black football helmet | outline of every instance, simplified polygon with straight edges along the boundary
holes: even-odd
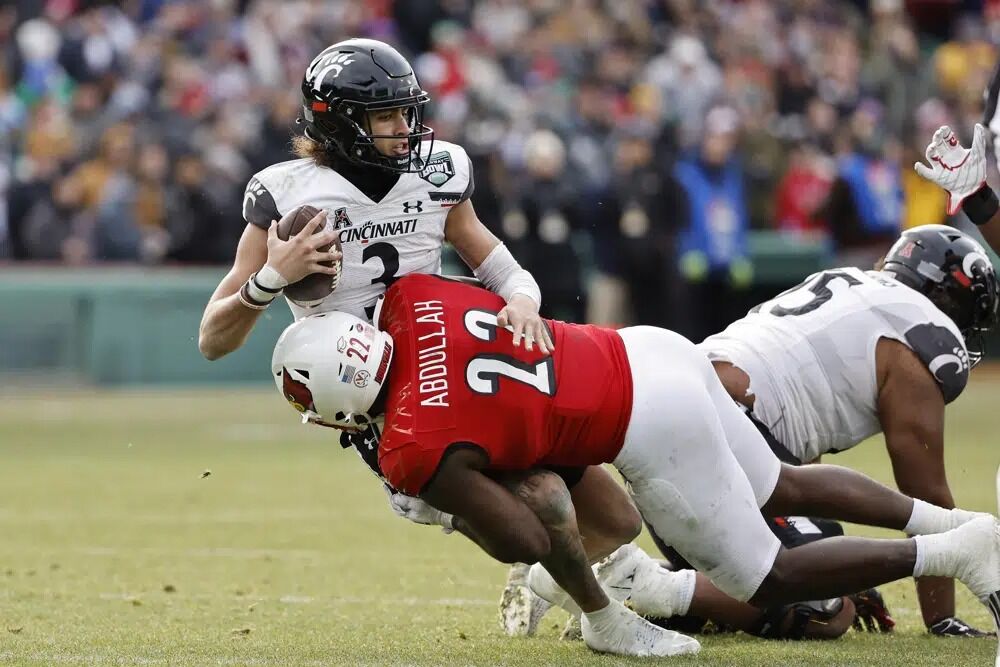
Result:
[[[421,155],[429,155],[433,148],[433,129],[423,124],[424,109],[430,98],[420,87],[410,64],[396,49],[380,41],[368,39],[349,39],[328,47],[315,57],[307,68],[302,82],[303,104],[302,120],[306,136],[353,163],[377,167],[396,172],[420,171],[423,167]],[[367,111],[406,108],[408,116],[410,152],[405,156],[387,156],[379,152],[374,143],[376,139],[401,137],[371,134]],[[426,150],[421,150],[424,139],[431,143]]]
[[[994,269],[984,248],[969,236],[954,228],[942,225],[924,225],[905,231],[891,248],[885,258],[882,270],[904,284],[924,294],[955,323],[965,339],[971,364],[975,365],[983,356],[984,343],[983,338],[997,323],[1000,303],[1000,289]]]

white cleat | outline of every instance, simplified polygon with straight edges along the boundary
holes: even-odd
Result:
[[[596,577],[608,596],[620,602],[624,602],[632,595],[634,582],[637,570],[644,560],[651,560],[648,555],[632,542],[622,546],[594,565],[593,569]]]
[[[527,578],[528,586],[533,593],[552,605],[558,606],[566,611],[572,616],[579,616],[581,612],[580,608],[572,599],[568,593],[559,586],[548,572],[539,563],[530,567]]]
[[[542,618],[552,605],[547,601],[534,594],[529,587],[527,581],[528,566],[524,564],[513,564],[510,570],[507,582],[501,596],[499,609],[500,615],[500,625],[505,634],[512,637],[521,636],[533,636]]]
[[[667,569],[634,544],[626,544],[596,565],[594,570],[598,580],[609,596],[619,601],[629,601],[630,606],[641,615],[669,618],[677,614],[682,606],[682,600],[688,600],[684,607],[689,605],[695,582],[695,573],[689,570],[676,572]]]
[[[581,617],[581,628],[583,637],[588,647],[595,651],[617,655],[643,657],[665,657],[696,653],[701,649],[698,641],[682,634],[653,625],[625,607],[619,602],[612,600],[610,604],[612,613],[602,623],[592,623],[587,613]]]
[[[560,641],[581,641],[583,638],[582,633],[580,616],[571,616],[568,619],[559,637]]]
[[[956,573],[956,578],[960,579],[980,601],[989,606],[991,597],[1000,592],[1000,524],[994,517],[980,517],[948,532],[951,544],[957,547],[955,554],[958,558]]]

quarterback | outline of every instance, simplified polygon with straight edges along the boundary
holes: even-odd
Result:
[[[237,248],[234,264],[212,295],[204,313],[199,334],[199,349],[208,359],[220,358],[241,346],[260,315],[287,285],[315,272],[341,276],[335,291],[318,303],[289,303],[294,316],[338,310],[369,319],[377,297],[398,277],[412,272],[439,273],[442,243],[449,241],[483,284],[505,298],[501,320],[512,325],[528,347],[550,348],[551,342],[538,315],[541,296],[536,282],[477,218],[470,199],[475,184],[470,160],[461,146],[434,138],[433,130],[422,123],[429,95],[421,89],[408,61],[391,46],[371,39],[350,39],[325,48],[307,67],[302,83],[304,136],[295,137],[294,148],[300,158],[275,164],[257,173],[247,184],[242,213],[247,224]],[[284,242],[276,236],[277,220],[306,203],[322,210],[300,233]],[[336,237],[340,239],[343,251],[317,252]],[[312,234],[322,224],[324,232]]]
[[[547,320],[556,347],[552,355],[514,347],[510,332],[496,323],[503,301],[483,290],[430,276],[408,276],[389,289],[376,328],[346,314],[332,313],[305,319],[288,328],[276,347],[271,369],[287,398],[286,377],[296,386],[296,404],[311,420],[344,428],[361,429],[377,415],[384,415],[384,431],[377,451],[380,468],[393,486],[457,517],[455,525],[500,561],[541,562],[581,609],[584,640],[594,649],[630,655],[671,655],[698,650],[695,640],[648,624],[609,598],[595,581],[578,541],[556,540],[525,505],[492,478],[495,474],[547,465],[583,466],[613,463],[628,481],[633,500],[657,532],[726,594],[757,606],[837,596],[908,576],[947,576],[961,579],[990,608],[1000,584],[1000,540],[995,519],[981,515],[941,534],[901,540],[835,538],[785,550],[759,514],[759,489],[733,453],[743,447],[764,446],[763,438],[726,393],[705,354],[684,338],[665,330],[639,326],[618,331]],[[351,349],[362,354],[370,382],[361,390],[338,375]],[[966,267],[974,275],[993,272],[987,260]]]

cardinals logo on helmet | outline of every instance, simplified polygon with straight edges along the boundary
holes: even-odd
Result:
[[[308,411],[315,412],[314,400],[310,390],[304,383],[293,378],[287,368],[282,368],[282,390],[286,399],[299,413]],[[308,379],[308,374],[298,370],[298,372]]]

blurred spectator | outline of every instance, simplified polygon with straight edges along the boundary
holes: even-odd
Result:
[[[686,199],[686,215],[680,236],[679,249],[679,265],[682,278],[687,284],[686,293],[690,307],[683,310],[690,319],[680,327],[691,337],[700,338],[720,329],[740,315],[732,309],[741,301],[730,297],[733,290],[747,287],[752,279],[752,267],[748,260],[747,235],[749,224],[743,169],[737,154],[739,120],[734,108],[721,106],[710,110],[704,120],[704,134],[699,150],[679,160],[673,171]],[[693,307],[699,303],[714,303],[714,308]]]
[[[868,101],[852,115],[850,129],[842,133],[837,162],[837,176],[833,184],[823,214],[829,222],[838,255],[837,266],[853,266],[869,269],[898,234],[902,220],[904,201],[899,145],[896,140],[885,135],[884,128],[880,125],[881,109],[875,102]]]
[[[775,192],[775,215],[776,227],[780,230],[796,234],[826,235],[829,231],[828,222],[821,216],[820,209],[828,197],[834,178],[834,163],[812,143],[802,143],[790,148],[788,167]]]
[[[578,218],[578,209],[588,203],[576,201],[574,192],[564,177],[566,166],[566,149],[561,139],[551,131],[542,130],[530,135],[525,146],[525,176],[508,208],[502,223],[503,235],[511,250],[535,277],[544,295],[543,307],[547,315],[578,321],[582,319],[584,310],[581,264],[573,245],[574,225]]]
[[[654,129],[646,124],[636,123],[622,127],[617,137],[613,166],[613,196],[609,198],[595,222],[595,252],[598,274],[592,282],[588,314],[588,321],[609,325],[633,322],[670,327],[677,304],[676,233],[684,220],[684,197],[672,175],[665,171],[666,163],[657,152],[658,142]]]

